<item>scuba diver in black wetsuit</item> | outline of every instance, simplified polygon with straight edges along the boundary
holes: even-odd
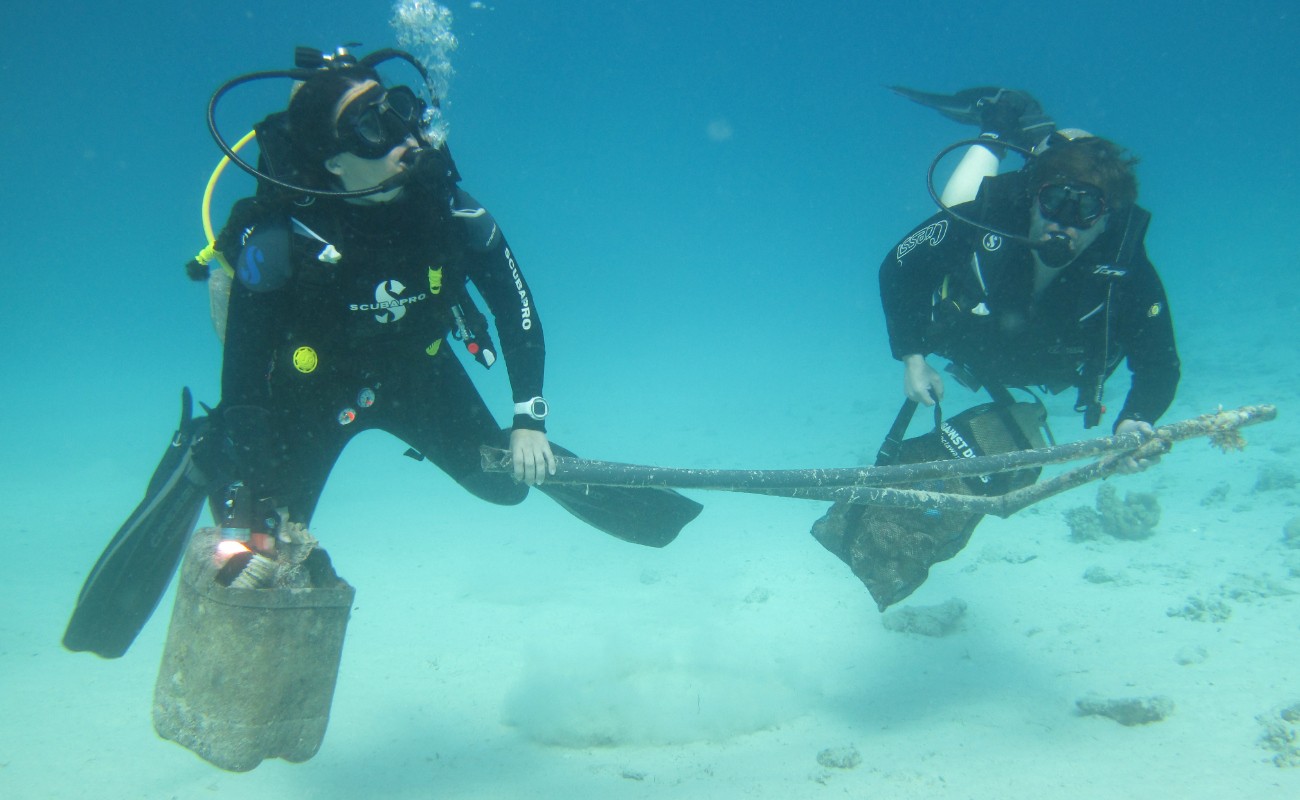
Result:
[[[288,109],[288,135],[306,180],[355,192],[413,171],[416,176],[386,191],[355,198],[321,198],[302,206],[240,211],[261,219],[238,227],[243,244],[233,261],[237,273],[230,300],[220,405],[218,410],[245,488],[257,502],[273,498],[297,522],[309,520],[323,480],[344,445],[359,431],[376,427],[393,432],[479,497],[498,503],[517,503],[555,467],[545,428],[548,406],[541,396],[545,352],[542,323],[529,288],[510,249],[491,215],[455,184],[455,171],[443,147],[411,163],[411,153],[425,147],[409,117],[415,109],[394,110],[399,89],[386,90],[375,73],[361,66],[323,71],[298,89]],[[517,481],[480,471],[479,446],[500,441],[499,427],[458,361],[442,343],[457,323],[451,307],[467,304],[466,279],[479,289],[496,320],[514,397],[514,421],[509,437]]]
[[[1137,205],[1136,161],[1113,143],[1078,129],[1057,129],[1035,98],[1023,91],[986,85],[943,96],[895,86],[891,89],[958,122],[980,125],[981,137],[946,148],[934,162],[963,144],[971,145],[940,195],[929,189],[943,210],[916,228],[886,256],[879,271],[882,297],[893,355],[905,364],[905,392],[910,400],[930,405],[943,398],[943,379],[923,359],[930,352],[951,359],[950,372],[973,387],[1040,386],[1054,393],[1075,386],[1086,429],[1100,423],[1104,381],[1125,357],[1134,377],[1129,394],[1113,425],[1115,432],[1145,430],[1169,407],[1181,375],[1165,289],[1145,252],[1144,238],[1151,214]],[[997,164],[1011,149],[1027,158],[1023,169],[999,176]]]
[[[410,445],[409,455],[428,459],[477,496],[494,503],[519,504],[534,485],[575,515],[607,533],[641,545],[665,546],[699,513],[701,506],[668,490],[543,485],[554,469],[554,453],[573,455],[549,442],[544,429],[550,407],[543,398],[544,341],[542,324],[530,289],[493,216],[458,186],[459,176],[444,143],[430,141],[423,128],[427,107],[408,86],[386,87],[374,67],[400,57],[429,77],[410,54],[387,49],[358,60],[342,49],[331,55],[299,48],[297,69],[240,76],[216,91],[208,108],[211,131],[229,158],[259,179],[257,196],[239,201],[211,250],[233,270],[226,317],[213,320],[225,335],[221,403],[206,417],[190,419],[188,391],[181,425],[140,506],[114,538],[86,581],[63,643],[113,658],[124,653],[164,592],[207,494],[217,523],[232,537],[247,539],[254,550],[270,553],[285,522],[308,526],[326,479],[345,445],[361,430],[383,429]],[[298,82],[287,111],[273,114],[256,127],[260,156],[257,167],[243,161],[216,131],[215,106],[228,89],[261,78],[290,78]],[[513,394],[513,425],[503,432],[445,340],[449,333],[466,343],[480,364],[492,366],[496,350],[465,286],[472,281],[494,315]],[[515,475],[482,472],[479,448],[484,445],[510,449]],[[206,280],[206,267],[191,276]]]
[[[1149,214],[1136,205],[1137,186],[1131,161],[1115,143],[1084,134],[1068,140],[1059,135],[1021,171],[984,180],[976,200],[939,213],[916,228],[889,252],[880,267],[880,286],[892,353],[905,365],[905,392],[910,399],[930,406],[943,397],[943,380],[924,358],[930,352],[952,360],[954,375],[973,386],[1041,386],[1054,393],[1075,386],[1085,427],[1097,426],[1106,408],[1102,404],[1104,381],[1124,358],[1133,374],[1131,390],[1114,423],[1114,431],[1146,430],[1171,404],[1181,374],[1167,298],[1143,245]]]
[[[1134,161],[1112,142],[1074,129],[1058,131],[1035,99],[1023,91],[981,86],[946,97],[893,86],[898,93],[958,121],[981,125],[982,138],[962,141],[942,151],[931,166],[929,189],[942,210],[914,229],[885,256],[878,275],[891,352],[904,363],[905,402],[877,457],[877,465],[980,456],[1044,446],[1047,414],[1040,403],[1015,402],[1008,389],[1037,386],[1054,393],[1074,387],[1086,429],[1098,425],[1104,414],[1103,391],[1106,380],[1125,358],[1133,376],[1130,390],[1112,425],[1115,433],[1153,433],[1151,425],[1170,406],[1181,374],[1167,298],[1143,245],[1150,214],[1138,206]],[[882,610],[912,594],[926,579],[930,567],[959,553],[980,521],[980,514],[837,503],[813,526],[813,535],[862,579]],[[950,360],[949,373],[973,390],[986,389],[994,401],[944,419],[939,409],[945,381],[926,359],[931,353]],[[999,495],[1033,484],[1039,469],[937,482],[922,488],[953,493]],[[933,186],[933,171],[945,154],[968,144],[968,151],[940,196]],[[918,404],[935,407],[935,430],[904,441],[905,430]],[[1024,155],[1027,163],[1021,170],[998,175],[998,162],[1009,150]],[[1156,461],[1126,457],[1117,466],[1122,471],[1140,471]]]

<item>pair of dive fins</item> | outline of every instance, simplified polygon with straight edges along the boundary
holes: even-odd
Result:
[[[214,478],[195,458],[196,448],[210,432],[208,417],[194,418],[191,392],[183,390],[181,421],[150,481],[144,497],[107,546],[84,583],[63,638],[63,645],[71,651],[89,651],[105,658],[122,657],[154,611],[177,568],[209,493],[217,488]],[[602,531],[629,542],[656,547],[666,546],[703,508],[697,503],[667,489],[545,485],[537,488],[575,516]],[[568,456],[572,454],[553,444],[554,450]]]

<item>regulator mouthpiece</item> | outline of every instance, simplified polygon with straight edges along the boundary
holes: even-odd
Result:
[[[1071,246],[1069,237],[1063,233],[1052,233],[1048,240],[1037,243],[1033,246],[1038,252],[1039,258],[1046,267],[1053,268],[1060,268],[1069,263],[1075,257]]]

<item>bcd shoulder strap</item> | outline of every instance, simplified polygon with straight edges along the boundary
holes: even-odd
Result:
[[[1093,275],[1105,282],[1102,316],[1099,326],[1100,334],[1092,339],[1088,347],[1074,410],[1084,413],[1084,429],[1089,429],[1098,425],[1104,410],[1104,384],[1111,370],[1110,353],[1116,334],[1117,321],[1116,310],[1116,298],[1121,282],[1136,263],[1136,259],[1151,218],[1151,213],[1135,204],[1128,209],[1112,263],[1095,266]]]

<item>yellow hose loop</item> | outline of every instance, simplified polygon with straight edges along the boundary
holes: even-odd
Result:
[[[220,177],[230,162],[229,156],[223,156],[210,177],[203,195],[201,213],[204,230],[208,244],[194,259],[206,266],[215,258],[223,271],[232,276],[234,272],[232,268],[221,253],[215,249],[215,234],[211,222],[211,202],[215,187]],[[231,149],[237,152],[256,137],[256,131],[252,130],[240,139]]]

